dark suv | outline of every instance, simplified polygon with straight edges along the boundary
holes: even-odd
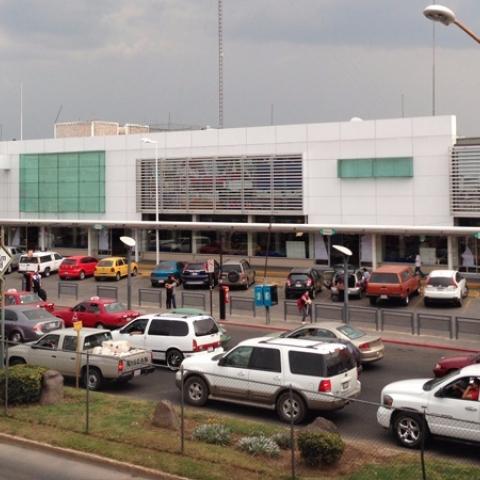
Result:
[[[219,266],[218,262],[214,259],[214,271],[211,275],[207,271],[207,262],[200,262],[188,263],[184,269],[182,273],[181,277],[183,284],[184,289],[191,287],[197,286],[202,287],[210,287],[210,275],[212,276],[212,280],[213,286],[218,285],[219,271]]]
[[[315,268],[293,268],[288,275],[285,286],[285,299],[298,298],[306,291],[308,291],[311,298],[315,298],[316,293],[321,291],[322,287],[322,276]]]

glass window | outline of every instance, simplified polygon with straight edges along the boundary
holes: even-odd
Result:
[[[65,266],[65,265],[69,265],[73,266],[76,265],[77,261],[75,259],[71,259],[67,258],[61,263]]]
[[[314,329],[314,331],[313,336],[322,337],[333,338],[337,338],[335,334],[327,329],[317,328],[318,329]]]
[[[434,287],[447,287],[451,285],[453,285],[452,278],[450,277],[429,277],[427,284]]]
[[[66,336],[64,337],[63,346],[63,350],[70,351],[76,351],[77,347],[77,337],[75,336]]]
[[[179,321],[173,320],[169,322],[170,336],[176,336],[180,337],[183,336],[187,336],[189,332],[188,324],[184,321]]]
[[[289,361],[291,373],[296,374],[319,377],[324,377],[325,365],[323,355],[291,350],[293,351],[289,351]]]
[[[349,325],[345,325],[347,326],[338,327],[338,329],[342,334],[346,336],[351,340],[357,339],[365,335],[365,333],[364,332]]]
[[[32,310],[24,310],[22,311],[24,316],[30,320],[57,320],[53,315],[44,309],[42,308],[32,308]]]
[[[144,334],[149,320],[146,318],[142,319],[138,319],[132,322],[122,329],[121,332],[122,333]]]
[[[397,284],[399,283],[399,279],[397,275],[398,274],[393,273],[381,272],[373,272],[369,280],[369,283],[376,283],[393,284]]]
[[[104,308],[106,312],[110,313],[121,312],[126,311],[127,309],[126,305],[120,302],[112,302],[114,303],[104,304]]]
[[[113,266],[113,264],[112,260],[101,260],[98,264],[99,267],[109,267]]]
[[[14,311],[5,309],[5,320],[8,321],[17,321],[17,315]]]
[[[194,328],[196,336],[204,336],[214,334],[219,332],[218,327],[213,318],[209,317],[204,319],[194,321]]]
[[[240,368],[248,368],[249,363],[253,348],[253,347],[242,346],[237,348],[228,354],[225,358],[223,365],[226,366]]]
[[[356,368],[356,364],[355,360],[352,355],[347,348],[339,348],[335,350],[335,351],[325,355],[324,357],[326,365],[326,376],[330,377],[338,375],[354,368]]]
[[[57,349],[58,344],[59,340],[59,335],[50,334],[45,336],[44,336],[40,339],[39,339],[35,345],[41,348],[50,349],[55,350],[53,349]]]
[[[170,321],[162,319],[153,319],[150,325],[148,333],[149,335],[160,336],[169,336],[170,334]]]
[[[387,235],[383,237],[383,257],[384,261],[389,262],[414,263],[416,255],[420,253],[423,265],[447,265],[448,261],[447,242],[447,237],[423,236],[397,236]]]
[[[250,361],[250,369],[267,371],[276,372],[281,372],[281,365],[280,350],[273,348],[267,348],[255,347],[253,350]]]
[[[97,346],[102,346],[103,341],[107,341],[112,340],[112,336],[110,332],[101,332],[103,333],[99,333],[87,336],[84,341],[84,350],[91,349]]]
[[[100,313],[100,308],[98,304],[91,304],[87,306],[87,312],[89,313],[96,314]]]

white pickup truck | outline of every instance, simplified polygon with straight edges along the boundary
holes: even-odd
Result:
[[[155,369],[151,364],[151,353],[147,350],[131,347],[125,342],[112,342],[111,331],[92,328],[83,328],[80,332],[81,351],[80,374],[83,385],[88,385],[91,390],[99,390],[106,381],[117,381],[125,384],[135,376],[150,373]],[[8,349],[8,365],[14,365],[27,363],[44,367],[58,371],[66,377],[75,377],[77,365],[77,332],[72,328],[51,331],[36,341],[18,345]],[[89,367],[87,375],[87,351]]]

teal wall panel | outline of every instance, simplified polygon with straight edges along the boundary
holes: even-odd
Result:
[[[381,178],[404,177],[413,177],[413,157],[389,157],[385,158],[370,158],[340,159],[337,160],[337,174],[339,178]]]

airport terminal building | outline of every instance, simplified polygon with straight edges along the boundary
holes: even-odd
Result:
[[[293,265],[315,262],[327,266],[337,262],[332,244],[346,244],[354,253],[353,264],[375,266],[384,262],[412,263],[417,253],[421,254],[424,265],[435,265],[477,272],[480,231],[480,139],[457,137],[455,116],[425,117],[294,125],[154,132],[145,127],[100,128],[100,121],[79,129],[75,123],[56,125],[55,138],[0,142],[0,222],[5,228],[7,244],[44,249],[54,249],[64,253],[87,251],[94,256],[124,252],[118,237],[125,234],[137,239],[137,258],[154,259],[156,250],[155,227],[159,227],[161,257],[187,259],[224,255],[246,257],[259,264],[267,253],[274,264]]]

